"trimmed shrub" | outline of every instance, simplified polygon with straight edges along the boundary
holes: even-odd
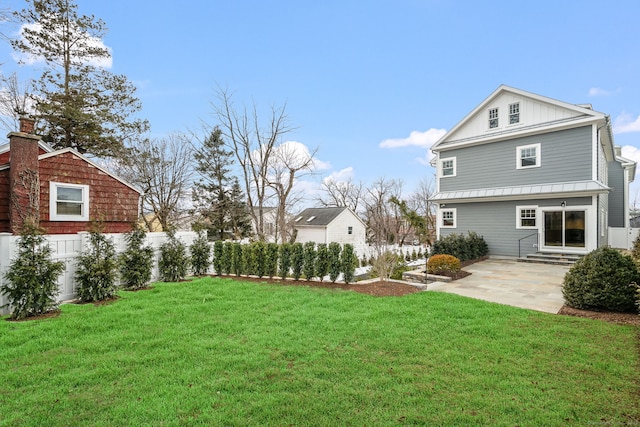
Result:
[[[190,247],[192,268],[194,275],[199,276],[206,274],[210,264],[211,248],[208,242],[206,235],[203,231],[198,231],[197,236]]]
[[[186,246],[180,239],[175,236],[175,230],[170,230],[166,232],[168,240],[160,246],[160,250],[159,271],[161,279],[166,282],[177,282],[183,279],[186,275],[190,265],[190,260],[186,250]]]
[[[223,274],[227,275],[231,273],[231,268],[232,260],[231,262],[232,254],[232,250],[233,242],[229,241],[225,241],[223,245],[222,256],[221,267]]]
[[[342,250],[341,257],[341,269],[343,273],[343,279],[346,284],[353,282],[354,278],[355,269],[357,265],[358,261],[357,255],[355,253],[353,245],[349,244],[345,244]]]
[[[316,262],[315,266],[316,274],[320,279],[320,281],[323,281],[325,276],[327,276],[329,271],[329,256],[327,244],[323,243],[319,243],[317,247]]]
[[[329,275],[329,278],[332,283],[335,283],[341,271],[340,253],[342,249],[339,243],[335,242],[331,242],[328,246]]]
[[[231,255],[231,269],[232,273],[238,276],[242,273],[244,268],[243,265],[242,246],[240,242],[234,242],[232,246]]]
[[[255,275],[259,278],[263,278],[266,274],[266,261],[267,257],[266,250],[266,243],[263,241],[257,241],[252,244],[253,248],[254,259],[255,265]]]
[[[437,254],[429,258],[427,265],[427,272],[431,274],[441,274],[454,273],[460,271],[461,267],[461,261],[457,258],[451,255],[441,254]]]
[[[473,232],[469,232],[466,236],[462,234],[450,234],[434,242],[432,249],[432,255],[445,254],[454,256],[463,262],[479,258],[488,255],[488,246],[483,237]]]
[[[280,276],[283,280],[288,276],[291,266],[291,244],[285,242],[280,245],[279,252],[279,270]]]
[[[256,271],[256,260],[254,248],[255,248],[254,244],[243,245],[243,255],[244,269],[244,273],[248,275],[255,275]]]
[[[278,269],[278,260],[279,246],[276,242],[271,242],[267,244],[266,253],[266,268],[265,272],[268,277],[272,278],[277,275]]]
[[[151,281],[154,253],[152,246],[144,245],[146,233],[141,227],[137,227],[124,236],[126,244],[125,251],[119,256],[121,284],[122,288],[132,290],[144,288]]]
[[[214,270],[217,275],[223,275],[222,269],[223,259],[223,248],[224,242],[220,240],[214,242],[213,249],[213,264]]]
[[[88,248],[77,257],[77,266],[75,277],[77,284],[77,295],[82,302],[89,302],[100,301],[112,298],[115,294],[118,271],[118,263],[114,243],[103,234],[97,231],[93,231],[89,233]]]
[[[634,310],[636,302],[637,283],[639,283],[639,276],[637,267],[632,258],[612,248],[604,247],[591,252],[576,262],[565,275],[562,292],[567,304],[572,307],[580,309],[601,309],[621,312],[625,312]]]
[[[4,276],[5,281],[0,287],[0,292],[7,296],[8,304],[12,310],[11,318],[20,320],[28,317],[40,315],[56,309],[58,305],[56,298],[59,293],[57,279],[66,267],[62,261],[54,262],[51,258],[51,249],[40,228],[30,223],[25,223],[18,242],[18,252],[17,256],[10,265]]]
[[[315,275],[316,251],[314,242],[309,241],[304,244],[304,260],[303,273],[306,279],[307,280],[311,280]]]
[[[304,263],[304,249],[303,244],[299,242],[296,242],[291,245],[291,255],[292,275],[295,280],[299,280],[302,274]]]

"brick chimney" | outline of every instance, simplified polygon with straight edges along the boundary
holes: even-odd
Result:
[[[39,147],[38,143],[41,138],[33,134],[34,130],[34,120],[29,118],[20,118],[20,132],[12,132],[8,135],[10,146],[9,160],[10,164],[9,178],[10,186],[9,215],[11,233],[19,234],[26,220],[30,220],[38,224],[40,207],[40,189],[38,157],[39,153]]]

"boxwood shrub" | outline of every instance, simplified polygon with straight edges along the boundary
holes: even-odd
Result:
[[[441,238],[434,242],[432,249],[432,255],[443,254],[451,255],[457,258],[462,262],[480,258],[484,256],[488,255],[488,246],[483,237],[474,232],[470,232],[466,235],[462,234],[451,234]]]
[[[639,283],[639,274],[636,264],[630,256],[624,255],[617,250],[606,247],[602,247],[591,252],[576,262],[565,275],[562,292],[567,304],[572,307],[582,309],[608,310],[622,312],[634,311],[636,302],[637,283]]]

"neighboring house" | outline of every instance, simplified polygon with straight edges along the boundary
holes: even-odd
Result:
[[[438,204],[437,221],[437,236],[475,231],[488,242],[490,255],[521,256],[531,252],[570,253],[584,254],[608,243],[608,227],[629,227],[629,183],[634,180],[636,163],[622,157],[619,148],[614,145],[610,116],[593,110],[590,105],[574,105],[502,85],[432,146],[437,174],[437,191],[432,200]]]
[[[301,212],[294,220],[294,227],[296,231],[296,241],[302,243],[311,242],[328,244],[332,242],[336,242],[342,245],[347,244],[352,244],[357,254],[361,255],[366,254],[365,250],[366,242],[366,227],[363,221],[354,213],[349,209],[345,207],[329,207],[327,208],[308,208]]]
[[[33,120],[20,119],[20,131],[8,134],[9,144],[0,147],[0,232],[19,233],[26,217],[38,218],[39,224],[47,234],[67,234],[90,230],[92,220],[102,223],[104,233],[129,232],[138,217],[140,191],[72,149],[54,150],[33,133]]]
[[[263,229],[266,242],[278,242],[278,232],[276,224],[277,224],[277,207],[262,207],[263,219]],[[257,225],[252,216],[252,230],[255,236],[257,234]],[[257,217],[259,215],[259,209],[255,206],[253,210]]]

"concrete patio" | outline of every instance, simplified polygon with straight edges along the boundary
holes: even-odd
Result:
[[[517,262],[513,260],[490,258],[491,259],[475,263],[463,269],[470,272],[470,276],[450,282],[432,282],[427,284],[427,291],[435,291],[451,293],[492,302],[556,314],[564,304],[561,288],[565,274],[570,268],[566,266]]]

